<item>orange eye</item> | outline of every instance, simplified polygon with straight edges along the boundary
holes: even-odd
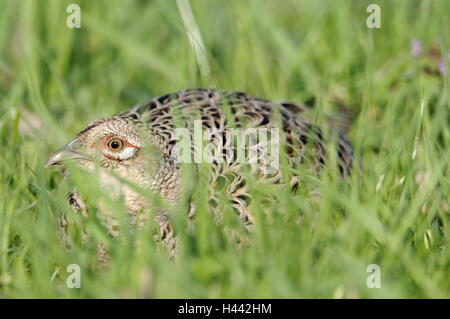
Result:
[[[110,140],[107,145],[110,150],[115,152],[119,151],[123,148],[124,144],[124,142],[122,140],[115,138],[111,140]]]

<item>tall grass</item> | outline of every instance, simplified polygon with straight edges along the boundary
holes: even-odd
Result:
[[[381,6],[382,29],[368,29],[366,6],[373,1],[124,1],[8,1],[0,3],[0,297],[83,298],[115,297],[296,298],[450,297],[449,182],[449,62],[445,58],[446,76],[436,73],[437,54],[445,56],[449,49],[450,1],[374,1]],[[347,111],[351,122],[349,136],[355,147],[356,166],[351,177],[341,181],[331,169],[313,177],[300,168],[298,172],[303,180],[295,196],[287,189],[263,186],[248,176],[253,198],[251,210],[256,220],[254,231],[248,235],[231,213],[226,214],[224,225],[249,238],[249,244],[239,247],[233,244],[208,212],[208,200],[201,190],[209,186],[201,180],[191,188],[198,208],[194,230],[186,232],[185,201],[170,210],[181,245],[180,254],[173,261],[153,242],[154,226],[151,222],[141,231],[124,230],[121,240],[110,238],[92,213],[87,219],[70,211],[64,198],[75,183],[87,196],[88,208],[93,212],[99,199],[107,197],[90,177],[72,167],[69,178],[63,178],[57,169],[44,169],[45,160],[54,149],[66,143],[91,120],[108,116],[157,95],[192,87],[212,87],[241,90],[261,97],[315,103],[313,112],[320,123],[324,115]],[[66,6],[73,2],[81,5],[81,29],[66,28]],[[69,289],[65,283],[68,264],[79,264],[82,270],[81,289]],[[70,250],[63,249],[58,239],[57,220],[62,213],[71,221],[68,232]],[[112,255],[110,265],[100,271],[95,264],[96,244],[105,243]],[[367,288],[368,264],[378,264],[381,270],[381,288]],[[421,39],[423,55],[417,59],[410,55],[410,40]],[[106,200],[119,217],[124,214],[122,203]],[[270,193],[278,202],[270,206],[259,199]],[[82,227],[90,234],[90,240],[83,245]],[[320,202],[310,195],[312,190],[320,190]],[[189,182],[189,166],[184,176]]]

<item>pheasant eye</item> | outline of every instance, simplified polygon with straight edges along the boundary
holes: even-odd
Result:
[[[113,139],[108,142],[108,148],[112,151],[116,152],[122,149],[124,144],[125,143],[121,140],[116,138],[117,139]]]

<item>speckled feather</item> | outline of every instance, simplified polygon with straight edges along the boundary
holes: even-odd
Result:
[[[308,142],[312,147],[313,156],[308,157],[310,166],[317,168],[325,162],[325,149],[322,130],[305,118],[309,110],[304,106],[286,101],[274,102],[254,97],[243,92],[227,91],[219,91],[211,89],[190,89],[160,96],[121,112],[117,116],[131,118],[139,122],[148,124],[152,131],[162,137],[167,153],[172,157],[176,157],[173,151],[175,143],[174,128],[174,116],[177,120],[178,126],[187,127],[192,133],[192,122],[196,119],[201,119],[204,128],[216,129],[221,133],[232,127],[245,128],[269,128],[276,127],[276,109],[279,111],[289,167],[294,168],[304,162]],[[230,171],[236,180],[229,181],[228,195],[235,203],[241,212],[246,211],[246,204],[243,198],[247,191],[240,186],[245,184],[243,177],[239,174],[241,164],[236,162],[226,163],[216,163],[212,162],[211,169],[210,182],[212,186],[220,177],[227,178]],[[350,171],[352,164],[353,148],[343,133],[338,132],[338,163],[340,171],[344,175]],[[279,170],[268,176],[260,173],[260,178],[276,183],[283,183],[281,174]],[[223,145],[229,145],[230,136],[222,134]],[[296,177],[291,175],[290,185],[295,188],[298,181]],[[233,148],[227,148],[224,152],[233,152]]]

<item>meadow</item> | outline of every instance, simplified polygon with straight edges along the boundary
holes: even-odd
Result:
[[[418,1],[269,1],[265,0],[117,1],[5,0],[0,6],[0,298],[450,298],[450,213],[449,209],[450,103],[450,1]],[[342,180],[334,170],[326,168],[315,177],[300,169],[301,184],[296,193],[263,186],[249,177],[253,198],[251,209],[256,221],[254,230],[247,234],[235,217],[224,218],[224,225],[250,237],[247,246],[234,245],[211,217],[200,178],[193,186],[198,208],[194,230],[186,231],[186,201],[173,208],[174,226],[182,247],[174,261],[153,240],[153,223],[138,231],[124,231],[122,240],[111,238],[92,213],[87,219],[70,211],[65,199],[74,184],[88,195],[87,206],[93,211],[99,198],[108,199],[92,177],[70,166],[71,175],[64,178],[60,167],[43,168],[49,154],[69,141],[92,120],[112,115],[153,97],[183,89],[201,87],[243,91],[261,98],[282,99],[309,104],[316,122],[326,125],[327,114],[344,116],[355,153],[355,166],[351,175]],[[81,28],[68,28],[66,7],[73,2],[81,7]],[[101,241],[111,251],[111,262],[101,270],[95,265],[96,247]],[[381,28],[367,28],[368,4],[377,3],[381,9]],[[81,288],[69,288],[66,284],[69,264],[78,264],[81,270]],[[62,214],[70,221],[67,250],[58,239],[57,223]],[[368,265],[379,265],[381,288],[368,288]],[[269,208],[258,199],[271,191],[277,203]],[[123,215],[121,203],[109,201],[112,209]],[[90,240],[84,244],[81,224],[90,232]],[[320,200],[311,199],[310,190],[319,190]],[[187,168],[186,187],[191,187]]]

